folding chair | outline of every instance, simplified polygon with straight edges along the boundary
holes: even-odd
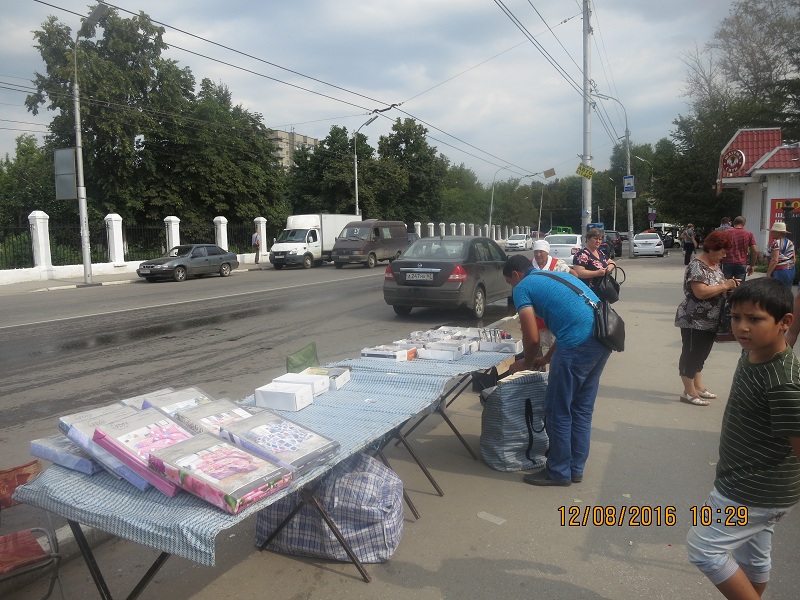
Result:
[[[319,366],[316,344],[317,343],[313,342],[294,353],[287,356],[286,361],[286,365],[287,373],[298,373],[309,367]]]
[[[53,590],[56,580],[58,580],[62,600],[64,596],[63,588],[59,572],[61,557],[58,551],[58,542],[51,525],[47,528],[34,527],[10,533],[0,536],[0,584],[20,576],[39,570],[52,571],[49,587],[43,600],[48,599]],[[0,472],[0,508],[6,511],[19,503],[11,498],[17,487],[36,477],[42,470],[41,462],[36,460],[29,463]]]

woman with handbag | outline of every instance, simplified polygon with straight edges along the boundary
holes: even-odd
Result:
[[[725,279],[720,263],[732,246],[730,239],[724,232],[715,230],[705,239],[702,253],[690,261],[685,271],[683,287],[685,298],[678,307],[674,324],[681,329],[682,349],[679,361],[679,373],[685,390],[680,395],[681,402],[697,406],[707,406],[710,400],[718,397],[703,386],[701,374],[705,361],[709,355],[716,336],[724,301],[724,296],[741,282],[736,279]]]
[[[616,266],[614,261],[599,249],[603,239],[603,231],[597,228],[588,230],[584,247],[573,256],[573,273],[583,281],[592,291],[596,292],[598,283],[607,275],[611,273]],[[606,300],[602,296],[598,295],[601,300]]]
[[[770,230],[774,239],[770,247],[769,263],[767,270],[767,277],[771,277],[779,280],[791,290],[794,281],[795,271],[795,248],[793,242],[787,238],[788,233],[785,222],[775,222]]]

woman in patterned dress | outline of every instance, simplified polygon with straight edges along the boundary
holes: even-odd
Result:
[[[615,268],[615,262],[599,249],[603,239],[603,231],[595,228],[588,231],[586,235],[586,239],[584,247],[573,256],[573,272],[577,276],[588,286],[594,291],[595,286],[597,281]]]
[[[767,277],[771,277],[779,280],[791,290],[794,281],[795,271],[795,248],[793,242],[787,238],[788,233],[785,222],[775,222],[770,230],[774,239],[770,246],[770,258],[767,271]]]
[[[680,395],[681,402],[697,406],[706,406],[717,396],[705,388],[702,382],[701,372],[705,361],[710,353],[717,332],[724,295],[739,284],[738,279],[725,279],[720,262],[732,245],[730,239],[724,232],[715,230],[706,237],[703,246],[703,252],[691,260],[685,271],[683,287],[685,298],[678,307],[674,324],[681,329],[682,349],[679,361],[679,373],[685,390]]]

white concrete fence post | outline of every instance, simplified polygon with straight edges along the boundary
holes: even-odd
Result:
[[[430,221],[427,225],[428,229],[428,233],[427,237],[434,237],[435,233],[434,224]]]
[[[421,228],[422,226],[421,222],[414,222],[414,230],[419,237],[423,237],[422,236]]]
[[[215,234],[215,244],[228,252],[229,247],[228,244],[227,225],[228,221],[226,217],[222,216],[218,216],[213,219]]]
[[[463,222],[459,224],[459,235],[463,236],[466,235],[466,226]]]
[[[29,214],[28,218],[30,226],[34,264],[39,270],[46,280],[53,277],[53,271],[49,235],[49,215],[42,211],[37,210]]]
[[[166,227],[167,247],[167,251],[176,246],[180,245],[180,232],[179,228],[180,220],[177,216],[169,216],[164,219]]]
[[[122,226],[122,218],[119,214],[111,213],[104,218],[108,240],[108,244],[109,262],[115,265],[120,266],[125,264],[125,249],[123,241]]]

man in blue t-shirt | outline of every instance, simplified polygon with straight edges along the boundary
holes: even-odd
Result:
[[[545,469],[525,476],[524,482],[539,486],[568,486],[582,481],[585,465],[589,452],[592,415],[600,378],[611,351],[593,336],[594,311],[585,299],[556,278],[568,281],[580,289],[593,303],[600,300],[579,278],[567,273],[546,274],[532,269],[529,260],[521,255],[515,255],[506,262],[503,273],[508,283],[512,286],[514,303],[519,315],[525,357],[512,364],[510,371],[534,370],[550,362],[550,371],[545,397],[545,423],[550,445]],[[543,357],[537,357],[540,341],[536,316],[541,317],[555,337],[555,343]]]

